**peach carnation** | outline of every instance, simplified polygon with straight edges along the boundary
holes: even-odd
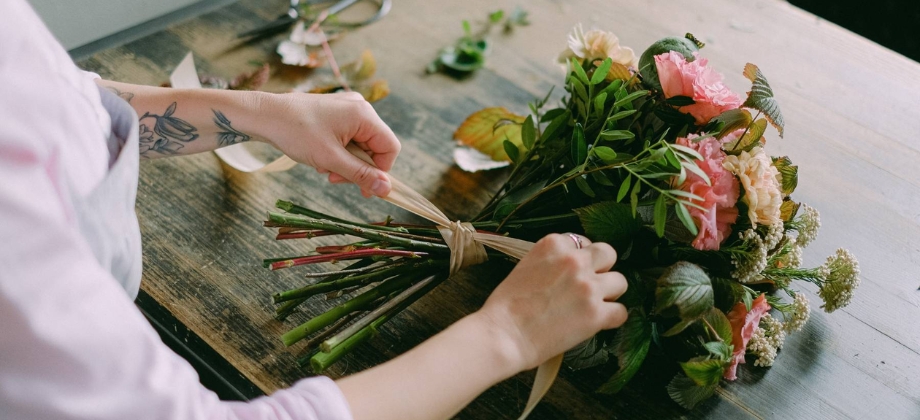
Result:
[[[728,380],[733,380],[737,379],[736,372],[738,364],[746,362],[744,358],[747,346],[755,330],[759,325],[761,319],[771,308],[767,302],[764,294],[762,294],[754,300],[750,311],[747,310],[746,305],[742,302],[736,303],[727,315],[732,328],[733,335],[732,339],[733,351],[733,358],[730,365],[724,374],[724,378]]]
[[[737,176],[740,180],[745,192],[743,200],[748,206],[748,215],[752,224],[771,225],[781,222],[781,213],[782,195],[780,187],[781,175],[773,165],[770,159],[759,146],[748,152],[742,152],[737,156],[727,156],[723,162],[723,166]]]
[[[568,48],[561,53],[558,59],[560,63],[566,63],[572,58],[577,58],[580,63],[586,60],[603,60],[609,57],[614,63],[618,63],[628,67],[636,67],[638,60],[632,48],[621,46],[617,36],[610,32],[595,30],[584,32],[580,22],[573,29],[568,38]]]
[[[695,162],[710,179],[709,184],[701,177],[689,171],[686,180],[678,188],[704,198],[701,200],[691,200],[692,203],[702,206],[705,210],[688,206],[688,210],[698,229],[698,234],[691,244],[695,248],[701,250],[718,250],[721,244],[729,235],[738,215],[736,204],[740,195],[738,180],[723,167],[723,160],[727,155],[722,151],[720,141],[714,138],[709,138],[695,142],[691,140],[697,136],[692,135],[688,138],[678,138],[676,143],[695,149],[702,155],[703,159]]]
[[[706,124],[713,118],[728,110],[735,109],[741,106],[742,102],[740,97],[724,85],[722,81],[723,76],[707,66],[709,60],[698,57],[698,53],[694,53],[695,61],[688,62],[681,53],[670,51],[656,56],[655,60],[659,79],[665,97],[686,96],[695,100],[694,104],[680,107],[679,110],[693,116],[698,125]]]

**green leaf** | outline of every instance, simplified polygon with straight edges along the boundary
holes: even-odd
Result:
[[[666,153],[665,157],[669,165],[675,169],[680,169],[681,165],[674,151],[669,149]]]
[[[464,20],[462,21],[462,25],[464,32],[468,37],[471,36],[471,26],[469,22],[470,21]]]
[[[733,355],[733,350],[734,346],[724,341],[713,341],[704,343],[704,347],[714,356],[718,358],[724,362],[728,362],[732,359]]]
[[[554,118],[544,131],[541,136],[541,142],[545,142],[551,140],[558,130],[562,127],[567,125],[569,120],[571,117],[571,113],[569,110],[565,110],[563,113]]]
[[[592,178],[599,184],[605,186],[612,187],[614,185],[605,174],[601,171],[590,172]]]
[[[731,325],[726,315],[722,311],[715,307],[713,307],[703,315],[702,320],[714,329],[719,338],[725,342],[731,343],[733,335]]]
[[[607,93],[609,97],[612,93],[616,97],[617,97],[616,93],[619,92],[619,91],[622,86],[623,80],[615,80],[609,84],[606,88],[604,88],[602,92]]]
[[[543,182],[535,182],[537,183],[530,184],[510,193],[503,198],[501,200],[497,206],[492,220],[502,220],[515,208],[541,190],[546,184]]]
[[[630,131],[626,130],[607,130],[600,133],[600,137],[604,140],[610,141],[631,139],[635,137],[635,134]]]
[[[717,277],[711,277],[714,293],[714,302],[715,306],[724,312],[730,311],[736,303],[740,302],[746,294],[742,285],[736,281],[729,278]]]
[[[504,16],[504,11],[502,10],[498,10],[489,14],[489,19],[491,23],[499,23],[502,19]]]
[[[529,114],[523,123],[521,132],[522,136],[522,142],[526,149],[529,150],[533,149],[536,138],[535,130],[532,116]]]
[[[602,92],[596,96],[594,100],[595,112],[597,118],[602,118],[605,110],[604,107],[607,98],[607,94],[604,92]]]
[[[616,356],[619,369],[611,378],[598,389],[599,393],[611,394],[619,392],[630,380],[640,368],[648,352],[652,334],[652,325],[646,317],[641,308],[633,308],[629,312],[626,322],[620,327],[612,347],[612,353]]]
[[[575,182],[579,189],[586,195],[592,198],[596,196],[595,192],[591,188],[587,181],[583,176],[575,177]]]
[[[746,309],[746,311],[750,311],[752,309],[753,301],[753,297],[749,292],[745,291],[742,296],[742,301],[745,305]]]
[[[680,220],[690,233],[694,236],[698,234],[698,229],[693,221],[691,216],[685,205],[682,202],[678,201],[676,206],[676,211],[677,215]]]
[[[622,98],[617,100],[614,104],[614,108],[620,107],[626,104],[632,103],[635,99],[646,96],[649,92],[646,90],[639,90],[628,95]]]
[[[581,100],[586,101],[588,100],[588,96],[587,91],[583,83],[576,78],[572,78],[571,83],[577,95]]]
[[[710,121],[706,128],[711,132],[717,132],[716,138],[720,139],[737,130],[742,129],[750,125],[753,120],[749,111],[740,108],[729,110],[724,112]]]
[[[711,180],[707,174],[694,162],[684,162],[682,167],[692,172],[701,178],[707,185],[711,185]]]
[[[783,137],[784,127],[784,119],[771,87],[769,85],[765,77],[757,66],[751,63],[746,63],[743,73],[745,77],[752,81],[752,90],[748,93],[748,97],[741,106],[758,110],[762,112],[779,133],[779,137]]]
[[[655,203],[654,210],[654,225],[655,231],[658,237],[664,237],[664,232],[665,224],[667,220],[667,211],[666,198],[664,194],[660,194]]]
[[[679,363],[687,377],[691,379],[697,386],[704,387],[710,386],[718,384],[724,372],[724,362],[716,359],[706,359],[702,360],[692,360],[687,362]]]
[[[579,219],[587,237],[595,242],[605,242],[617,249],[622,249],[632,241],[633,237],[641,228],[640,222],[631,215],[628,206],[611,201],[604,201],[574,210]]]
[[[697,151],[689,147],[678,144],[670,144],[670,147],[689,156],[690,157],[697,160],[703,160],[702,155]]]
[[[625,111],[620,111],[607,118],[606,123],[610,124],[608,123],[614,122],[632,115],[633,114],[637,112],[637,110],[623,110]]]
[[[792,194],[797,186],[798,178],[798,173],[797,175],[798,168],[796,165],[792,165],[791,159],[786,156],[772,158],[773,164],[777,169],[781,175],[781,190],[783,194],[788,195]]]
[[[588,340],[571,349],[564,354],[564,363],[571,368],[577,370],[593,367],[606,363],[609,359],[609,349],[602,344],[596,335]]]
[[[670,337],[680,333],[688,327],[697,321],[694,319],[687,320],[682,320],[673,326],[663,333],[662,332],[661,336],[666,337]]]
[[[737,155],[744,151],[749,151],[761,144],[760,141],[766,129],[767,123],[766,119],[758,119],[758,120],[750,124],[743,136],[730,143],[726,143],[722,148],[729,154]]]
[[[599,158],[606,163],[614,162],[617,158],[617,154],[612,148],[604,146],[600,146],[592,149],[595,155]]]
[[[610,70],[612,63],[612,59],[608,57],[603,61],[601,65],[596,68],[592,76],[590,81],[592,85],[596,85],[604,81],[605,78]]]
[[[683,106],[692,105],[696,103],[691,97],[687,96],[675,96],[665,100],[666,103],[670,105],[679,107]]]
[[[683,320],[696,319],[713,307],[713,293],[712,284],[706,272],[697,265],[684,261],[680,261],[667,268],[657,281],[655,312],[667,316],[677,315]]]
[[[584,85],[588,85],[590,82],[581,64],[573,57],[570,62],[574,73],[580,82]]]
[[[629,174],[626,179],[622,182],[618,191],[616,202],[620,202],[625,197],[631,185],[631,174]]]
[[[562,108],[556,108],[548,110],[544,115],[541,116],[540,122],[543,123],[551,121],[558,117],[566,112],[566,109]]]
[[[667,391],[670,397],[677,403],[686,409],[690,410],[703,401],[711,397],[714,393],[717,385],[711,385],[703,387],[698,386],[694,381],[682,373],[678,373],[671,381],[667,387]]]
[[[632,189],[630,194],[630,198],[631,212],[633,217],[635,217],[637,212],[638,204],[638,195],[641,189],[641,179],[637,177],[636,181]]]
[[[585,140],[583,128],[581,123],[576,123],[575,129],[573,130],[571,152],[573,161],[577,164],[585,161],[587,157],[587,145]]]
[[[793,201],[787,197],[783,202],[780,207],[780,215],[781,219],[785,222],[791,221],[796,215],[800,207],[800,204]]]
[[[503,143],[504,150],[508,156],[511,161],[516,164],[518,163],[519,155],[519,150],[517,146],[509,140],[505,139]]]
[[[667,191],[669,194],[684,198],[691,200],[696,200],[701,202],[704,201],[702,197],[698,195],[682,190],[673,189]],[[669,176],[672,174],[665,174]]]

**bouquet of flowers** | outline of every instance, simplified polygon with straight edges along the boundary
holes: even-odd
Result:
[[[782,138],[784,120],[769,84],[757,66],[747,63],[742,72],[753,85],[745,97],[732,92],[698,50],[704,46],[691,35],[661,39],[637,56],[610,32],[574,29],[559,60],[566,66],[565,95],[558,107],[549,106],[549,96],[530,104],[530,115],[518,116],[496,107],[472,114],[454,134],[459,141],[496,160],[508,160],[513,167],[507,181],[471,223],[479,231],[531,240],[551,232],[581,232],[592,240],[612,244],[620,255],[615,269],[626,275],[630,288],[620,300],[629,308],[629,318],[620,329],[603,332],[565,355],[567,364],[576,370],[614,361],[619,370],[598,390],[603,393],[618,393],[651,356],[674,362],[676,374],[666,388],[677,404],[690,408],[714,393],[722,379],[736,380],[736,367],[750,354],[756,366],[771,366],[787,334],[801,330],[809,317],[809,301],[794,288],[799,281],[817,285],[826,313],[848,305],[859,282],[859,265],[852,254],[841,248],[818,268],[801,268],[803,248],[815,239],[820,224],[817,210],[791,198],[797,184],[797,167],[786,157],[769,156],[764,133],[771,124]],[[282,200],[277,206],[287,213],[271,213],[266,226],[279,228],[277,240],[346,234],[361,239],[338,246],[319,247],[307,256],[266,260],[265,266],[276,269],[323,262],[354,261],[342,270],[307,275],[320,280],[274,295],[279,319],[284,319],[300,304],[316,294],[338,297],[357,290],[358,294],[283,335],[287,346],[311,336],[303,362],[320,372],[356,345],[373,336],[377,328],[447,277],[450,251],[435,225],[401,224],[389,219],[373,224],[338,219]],[[492,260],[504,257],[490,250]]]

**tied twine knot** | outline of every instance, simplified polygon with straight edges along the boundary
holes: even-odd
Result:
[[[438,229],[451,251],[450,258],[450,273],[453,274],[465,267],[482,263],[488,260],[488,256],[485,247],[479,242],[475,240],[476,231],[472,224],[467,222],[453,221],[446,226],[439,225]]]

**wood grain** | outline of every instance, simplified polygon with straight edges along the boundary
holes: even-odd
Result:
[[[742,367],[738,381],[691,413],[670,402],[659,385],[664,372],[647,368],[620,396],[596,396],[591,391],[609,372],[565,372],[531,417],[535,419],[578,418],[920,418],[920,116],[920,65],[785,3],[776,0],[687,2],[660,0],[629,2],[535,0],[526,4],[533,23],[509,36],[495,35],[488,68],[460,82],[440,75],[424,76],[422,70],[438,50],[461,34],[459,19],[483,20],[488,11],[515,6],[512,1],[460,0],[429,2],[399,1],[385,20],[349,35],[333,44],[339,61],[345,61],[369,47],[378,58],[378,75],[389,81],[393,94],[374,106],[405,144],[394,174],[430,198],[452,217],[464,218],[476,212],[502,180],[503,173],[466,174],[452,166],[450,133],[467,115],[485,106],[503,106],[523,114],[528,102],[562,81],[563,72],[553,61],[574,23],[615,31],[623,43],[639,50],[660,37],[691,32],[708,44],[703,53],[738,93],[749,87],[740,70],[746,62],[757,63],[772,83],[787,119],[786,139],[769,136],[771,153],[788,155],[801,167],[797,198],[820,209],[823,222],[822,236],[806,251],[806,264],[815,265],[841,245],[849,248],[860,258],[864,280],[852,305],[830,316],[815,310],[806,330],[789,338],[772,369]],[[242,175],[220,164],[212,154],[143,162],[137,204],[144,240],[145,290],[267,393],[286,386],[310,373],[295,367],[299,347],[283,348],[279,334],[332,304],[316,301],[284,325],[271,319],[270,293],[302,284],[301,270],[266,271],[259,264],[260,258],[293,254],[330,241],[278,242],[259,223],[278,197],[306,203],[331,214],[370,220],[409,216],[379,201],[365,201],[353,188],[328,186],[321,177],[302,166],[281,174]],[[80,65],[110,79],[158,86],[189,49],[195,51],[199,72],[227,76],[252,68],[250,60],[269,61],[277,68],[266,90],[285,92],[309,74],[278,70],[274,39],[239,48],[233,34],[254,27],[284,11],[286,2],[246,0],[86,59]],[[355,372],[396,356],[478,307],[501,277],[501,269],[470,268],[443,285],[386,326],[380,336],[331,369],[333,378]],[[525,403],[533,373],[524,373],[489,390],[462,412],[457,418],[514,418]],[[819,303],[814,289],[807,290],[808,298]]]

